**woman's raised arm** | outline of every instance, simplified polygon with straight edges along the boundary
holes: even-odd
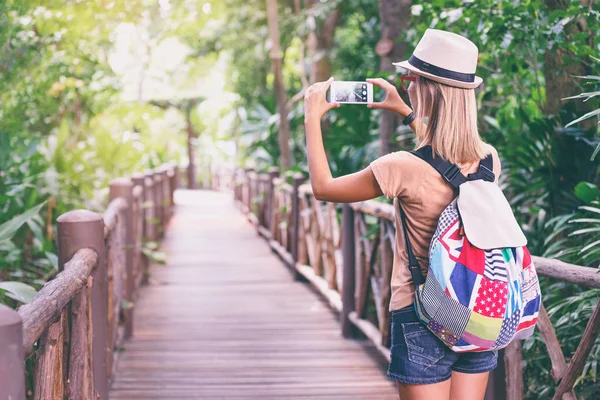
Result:
[[[326,92],[334,79],[330,77],[329,81],[316,83],[307,89],[305,96],[305,123],[308,161],[310,180],[315,197],[320,200],[336,202],[351,202],[367,200],[381,196],[382,192],[369,166],[358,172],[333,179],[327,160],[322,138],[322,134],[320,122],[324,114],[331,109],[339,107],[339,103],[327,103],[326,98]]]

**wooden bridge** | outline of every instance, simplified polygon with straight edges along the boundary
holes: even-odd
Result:
[[[167,253],[168,265],[152,267],[150,281],[136,302],[133,337],[125,343],[110,394],[110,399],[227,399],[250,398],[262,399],[311,398],[396,399],[395,389],[382,372],[384,362],[372,345],[361,341],[342,341],[336,317],[308,285],[295,281],[266,243],[257,238],[256,232],[241,213],[234,208],[231,196],[221,193],[201,191],[177,192],[177,208],[166,234],[162,249]]]
[[[389,355],[389,292],[394,234],[392,206],[372,201],[343,206],[316,200],[302,176],[279,178],[275,169],[264,175],[240,169],[230,176],[215,175],[212,186],[223,191],[177,191],[180,171],[171,164],[151,171],[111,182],[109,204],[102,215],[83,210],[69,212],[58,218],[59,273],[41,289],[33,300],[15,311],[0,305],[0,399],[168,399],[259,398],[376,399],[397,398],[395,387],[384,375]],[[594,311],[575,354],[567,363],[545,309],[540,312],[538,328],[549,351],[555,383],[554,399],[576,399],[573,386],[600,331],[600,304]],[[520,342],[515,342],[500,354],[503,360],[490,379],[486,399],[522,399],[525,386]],[[600,275],[593,269],[535,257],[539,274],[588,287],[600,288]],[[157,243],[166,256],[166,265],[158,264]]]

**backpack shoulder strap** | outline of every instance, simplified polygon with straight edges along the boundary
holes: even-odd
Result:
[[[458,190],[459,186],[467,181],[467,179],[461,172],[460,168],[455,164],[453,164],[439,156],[433,154],[432,146],[425,146],[419,149],[411,151],[411,153],[425,161],[440,173],[446,182],[452,186],[456,190]]]
[[[397,206],[399,214],[401,218],[403,232],[405,239],[405,245],[407,253],[408,259],[408,266],[413,282],[417,288],[423,283],[425,282],[425,278],[422,273],[420,267],[418,260],[414,254],[413,249],[408,236],[406,217],[404,212],[400,204],[400,200],[398,197],[397,202]]]
[[[495,175],[493,171],[493,156],[490,152],[485,158],[480,161],[479,169],[476,173],[472,173],[468,175],[468,180],[477,180],[479,179],[491,182],[495,182]]]

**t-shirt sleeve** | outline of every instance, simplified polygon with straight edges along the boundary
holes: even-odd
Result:
[[[400,151],[385,155],[377,159],[370,164],[371,169],[384,195],[390,199],[410,193],[411,187],[415,182],[414,175],[410,170],[410,154],[404,151]]]

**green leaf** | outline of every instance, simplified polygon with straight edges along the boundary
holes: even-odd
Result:
[[[124,300],[121,302],[121,306],[122,310],[125,310],[133,308],[133,302],[130,302],[126,300]]]
[[[488,115],[484,115],[484,120],[493,127],[498,130],[501,130],[500,125],[497,119],[492,117]]]
[[[565,126],[565,128],[566,128],[584,120],[585,120],[594,116],[600,114],[600,109],[595,109],[597,110],[594,110],[573,121],[572,121]]]
[[[600,240],[598,240],[594,242],[589,244],[583,248],[579,251],[580,254],[583,253],[591,248],[595,247],[596,245],[600,244]]]
[[[52,266],[55,270],[58,270],[58,259],[57,255],[54,254],[49,252],[45,252],[46,257],[50,262]]]
[[[587,75],[585,76],[575,76],[573,77],[584,79],[600,80],[600,76],[594,75]]]
[[[600,214],[600,208],[593,207],[587,206],[580,206],[579,209],[592,212],[599,214]]]
[[[575,188],[575,196],[584,202],[589,204],[593,200],[597,199],[600,194],[600,191],[597,185],[587,182],[580,182]]]
[[[21,282],[11,281],[7,281],[5,282],[0,282],[0,290],[4,291],[8,297],[23,303],[27,303],[33,299],[38,292],[32,287],[28,285]]]
[[[593,92],[587,92],[581,93],[577,95],[567,97],[560,99],[563,100],[568,100],[573,99],[586,98],[586,100],[584,101],[590,100],[589,99],[597,96],[600,95],[600,91],[595,91]]]
[[[158,249],[159,245],[157,242],[153,241],[148,241],[144,243],[144,247],[151,250],[155,250]]]
[[[570,236],[578,235],[586,233],[595,232],[600,232],[600,227],[596,227],[598,228],[588,228],[577,230],[571,233]]]
[[[586,218],[580,218],[578,219],[571,220],[568,222],[573,223],[596,223],[594,224],[600,223],[600,219]]]
[[[163,265],[167,263],[167,257],[166,253],[163,252],[153,251],[150,249],[143,247],[142,249],[142,253],[148,257],[148,258],[151,262]]]
[[[600,151],[600,143],[595,149],[590,159],[592,161],[594,161],[595,158]]]
[[[0,244],[11,240],[14,235],[22,225],[26,223],[31,219],[37,215],[46,202],[44,202],[28,210],[24,213],[14,217],[10,220],[0,225]]]

